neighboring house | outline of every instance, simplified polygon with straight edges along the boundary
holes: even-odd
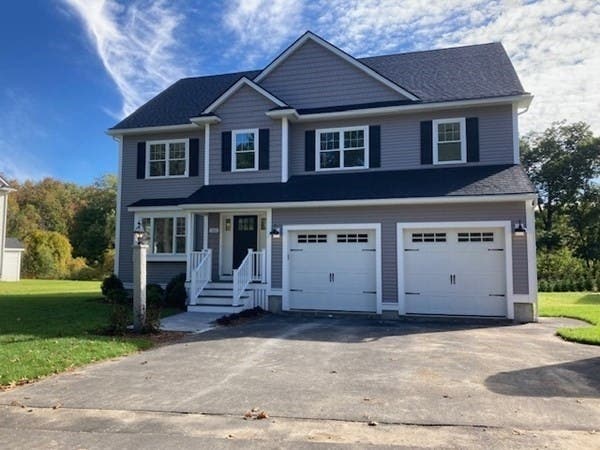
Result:
[[[357,311],[375,313],[485,316],[535,320],[537,299],[534,221],[535,191],[519,163],[518,114],[529,106],[533,97],[524,90],[501,43],[357,59],[308,31],[262,70],[179,80],[107,132],[119,140],[119,177],[116,273],[127,283],[131,283],[133,230],[138,222],[149,232],[148,281],[163,284],[179,272],[187,273],[190,289],[190,310],[235,311],[253,304],[286,310]]]
[[[0,281],[18,281],[20,278],[20,273],[22,254],[24,250],[24,246],[16,239],[12,238],[6,238],[7,215],[8,203],[8,194],[13,190],[5,180],[0,177]]]

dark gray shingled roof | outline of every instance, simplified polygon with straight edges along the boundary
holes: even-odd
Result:
[[[294,176],[286,183],[267,183],[210,185],[202,187],[188,198],[147,199],[136,202],[129,206],[173,206],[190,204],[264,203],[287,202],[355,200],[376,199],[473,196],[535,193],[534,188],[520,165],[484,165],[446,168],[442,170],[435,168],[393,171],[376,171]]]
[[[419,97],[420,101],[424,103],[446,101],[452,101],[516,95],[525,93],[510,60],[501,43],[486,44],[427,51],[378,56],[357,59],[377,72]],[[261,71],[252,71],[183,79],[177,82],[155,97],[111,129],[122,129],[184,124],[190,124],[189,118],[197,116],[211,103],[243,76],[253,80]],[[312,109],[319,109],[322,105],[316,104]]]
[[[17,239],[11,237],[7,237],[5,241],[5,248],[10,249],[24,249],[25,247],[23,243]]]

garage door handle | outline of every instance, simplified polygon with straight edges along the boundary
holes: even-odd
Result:
[[[505,297],[505,294],[489,294],[489,296],[496,297]]]
[[[420,293],[418,292],[405,292],[405,295],[420,295]]]
[[[367,252],[374,252],[377,250],[375,249],[362,249],[362,251]]]
[[[362,291],[362,293],[367,294],[376,294],[376,291]]]
[[[303,292],[303,290],[301,289],[290,289],[291,292]]]
[[[488,251],[504,251],[504,249],[500,248],[492,248],[488,249]]]

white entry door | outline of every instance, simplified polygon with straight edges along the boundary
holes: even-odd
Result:
[[[425,314],[487,316],[507,316],[506,295],[506,264],[504,230],[500,228],[468,229],[409,229],[404,231],[404,280],[406,313]]]
[[[371,230],[307,230],[290,232],[288,250],[289,290],[288,301],[289,309],[374,312],[377,310],[376,273],[376,257],[375,232]]]

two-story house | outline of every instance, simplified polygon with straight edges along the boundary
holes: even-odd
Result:
[[[187,273],[190,310],[231,311],[258,304],[276,310],[348,311],[392,314],[488,316],[532,320],[536,317],[536,273],[534,222],[535,192],[519,162],[518,119],[533,98],[524,90],[502,45],[497,43],[357,59],[308,31],[262,70],[179,80],[108,131],[119,143],[119,177],[116,273],[127,283],[132,281],[132,232],[139,222],[149,235],[148,277],[150,282],[167,283],[176,273]]]

